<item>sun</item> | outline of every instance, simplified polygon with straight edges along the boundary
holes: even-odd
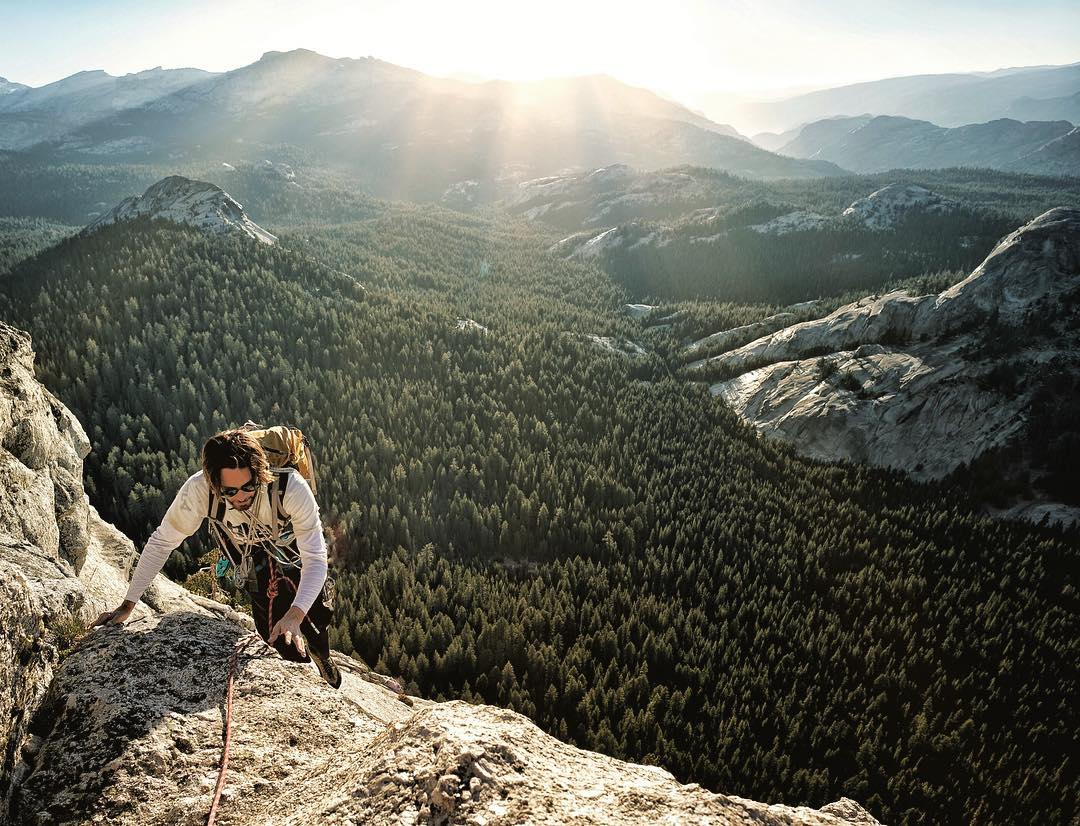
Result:
[[[672,91],[703,61],[690,24],[678,6],[660,11],[650,9],[651,4],[630,4],[596,0],[587,3],[553,0],[543,4],[508,3],[491,0],[468,0],[460,3],[400,4],[392,9],[364,4],[336,4],[335,14],[318,22],[330,28],[322,30],[320,38],[334,54],[357,54],[357,40],[377,44],[371,53],[385,60],[436,75],[523,81],[604,73],[633,84]],[[309,31],[316,25],[309,17]]]

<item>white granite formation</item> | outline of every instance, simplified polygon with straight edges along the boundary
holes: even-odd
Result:
[[[193,226],[212,234],[241,233],[267,244],[276,244],[276,237],[252,221],[237,202],[223,190],[214,184],[192,180],[181,176],[170,176],[154,184],[141,196],[133,196],[122,201],[118,206],[89,225],[86,231],[92,231],[101,227],[142,217],[172,221]]]
[[[917,209],[933,213],[943,213],[959,208],[959,203],[917,185],[890,184],[865,197],[857,200],[844,210],[841,217],[846,219],[855,221],[872,230],[891,230],[912,211]]]
[[[721,377],[711,388],[763,434],[782,438],[807,455],[824,459],[848,459],[903,469],[920,479],[939,478],[993,448],[1010,444],[1021,434],[1032,398],[1028,379],[1049,363],[1080,372],[1075,296],[1080,289],[1080,210],[1059,208],[1046,212],[1003,239],[976,270],[941,294],[913,297],[900,292],[868,297],[839,309],[824,318],[793,325],[687,367],[689,377]],[[996,386],[991,376],[1007,360],[1020,374],[1015,388],[1006,391]],[[984,354],[995,329],[1020,341],[1009,352]]]

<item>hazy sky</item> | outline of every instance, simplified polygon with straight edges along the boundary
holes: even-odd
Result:
[[[687,99],[706,91],[745,91],[833,85],[907,74],[984,70],[1010,66],[1080,62],[1080,3],[1075,0],[827,0],[666,0],[654,3],[614,0],[550,0],[533,3],[481,0],[451,2],[287,0],[42,0],[35,2],[0,0],[0,76],[37,87],[84,69],[104,69],[115,76],[160,65],[170,68],[189,66],[219,71],[252,63],[266,51],[308,48],[333,57],[374,56],[433,74],[520,79],[599,72]]]

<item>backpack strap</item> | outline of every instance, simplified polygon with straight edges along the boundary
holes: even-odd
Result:
[[[309,484],[313,495],[317,495],[317,476],[314,456],[311,450],[308,438],[305,434],[302,438],[305,449],[306,458],[309,466],[311,478]]]
[[[209,492],[206,518],[222,522],[226,511],[226,503],[224,499],[216,496],[212,486],[209,486]]]
[[[275,542],[280,539],[281,529],[291,518],[284,506],[284,497],[291,474],[291,470],[273,470],[274,478],[269,485],[267,491],[274,517],[274,534]]]
[[[224,499],[216,495],[212,486],[210,486],[206,514],[204,520],[205,535],[208,541],[218,548],[234,566],[240,564],[243,553],[236,547],[222,527],[223,526],[226,509],[226,503]]]

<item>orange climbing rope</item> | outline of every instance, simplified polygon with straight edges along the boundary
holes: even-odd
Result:
[[[235,670],[238,654],[254,639],[259,639],[255,634],[249,634],[238,641],[229,660],[229,672],[227,682],[224,746],[218,779],[211,808],[208,817],[207,826],[214,826],[219,802],[224,785],[229,754],[232,717],[232,699]]]
[[[224,785],[229,753],[232,717],[232,697],[236,662],[239,654],[252,640],[262,640],[256,633],[250,633],[238,641],[230,658],[226,692],[226,706],[224,743],[219,775],[210,812],[208,817],[207,826],[214,826],[220,798]],[[267,623],[268,632],[273,626],[273,608],[274,600],[278,595],[279,582],[285,581],[296,593],[297,587],[289,578],[278,571],[274,563],[273,557],[268,556],[269,570],[270,577],[267,590],[268,604]]]
[[[225,748],[221,750],[221,766],[217,774],[217,786],[214,790],[214,800],[210,808],[210,816],[207,817],[206,826],[213,826],[217,813],[217,805],[221,798],[221,789],[225,789],[225,771],[229,764],[229,742],[232,731],[232,682],[237,669],[237,655],[253,640],[262,638],[255,634],[249,634],[239,640],[229,659],[229,679],[226,685],[225,716]],[[267,560],[270,566],[270,580],[267,590],[267,629],[273,627],[273,600],[278,594],[278,583],[283,581],[292,586],[294,594],[297,586],[274,567],[273,557],[268,556]]]

